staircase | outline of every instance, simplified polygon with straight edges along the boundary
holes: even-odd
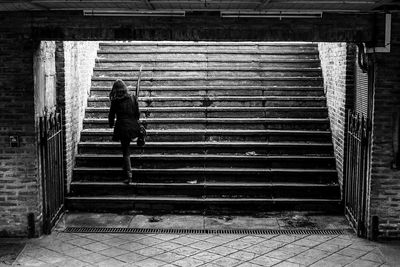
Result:
[[[71,185],[71,192],[67,199],[68,209],[92,211],[139,210],[150,212],[212,212],[247,213],[276,210],[306,210],[332,212],[340,211],[341,201],[334,156],[317,46],[311,43],[259,43],[169,42],[130,42],[126,43],[102,43],[98,52],[98,58],[92,79],[92,86]],[[147,126],[148,138],[145,146],[139,149],[133,141],[131,153],[134,182],[128,186],[122,183],[122,155],[119,143],[111,142],[112,129],[108,128],[107,118],[109,105],[108,94],[114,81],[121,77],[133,91],[135,86],[140,65],[144,65],[139,102],[142,114],[141,119]]]

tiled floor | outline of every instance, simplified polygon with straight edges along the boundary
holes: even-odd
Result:
[[[59,232],[55,232],[49,236],[30,240],[14,264],[14,266],[140,266],[211,266],[321,266],[325,267],[336,266],[388,266],[376,243],[372,243],[350,235],[229,235],[187,234],[183,235],[167,234],[74,234]]]

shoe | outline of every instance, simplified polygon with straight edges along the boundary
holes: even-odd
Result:
[[[123,179],[123,183],[129,185],[132,181],[132,173],[131,172],[127,172],[127,177],[124,181]]]

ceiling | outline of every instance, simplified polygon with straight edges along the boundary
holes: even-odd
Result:
[[[208,11],[213,10],[224,11],[281,12],[371,12],[400,9],[400,0],[12,0],[10,1],[0,0],[0,11],[29,11],[52,10],[96,10],[119,11],[174,11],[178,10],[187,11]]]

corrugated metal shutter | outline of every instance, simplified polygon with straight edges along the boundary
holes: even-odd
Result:
[[[368,72],[364,73],[363,72],[360,68],[358,64],[358,53],[357,53],[355,65],[355,85],[354,106],[354,110],[359,113],[365,115],[363,116],[368,117],[368,95],[369,97],[368,90]]]

